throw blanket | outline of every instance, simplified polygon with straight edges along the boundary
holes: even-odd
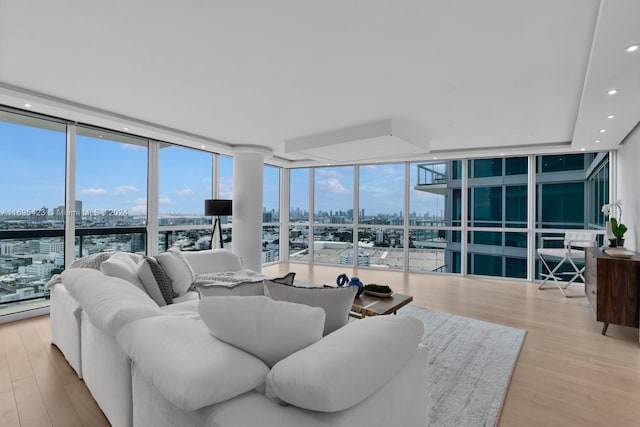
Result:
[[[102,263],[111,257],[114,253],[102,252],[94,254],[74,260],[69,266],[68,269],[77,268],[89,268],[99,270]],[[61,283],[60,275],[56,274],[51,277],[45,287],[51,289],[55,284]],[[139,262],[142,256],[131,252],[129,255],[136,263]]]
[[[225,272],[207,273],[197,274],[195,280],[192,285],[194,287],[203,286],[201,287],[214,286],[224,286],[230,288],[232,288],[241,283],[252,282],[259,282],[269,278],[269,277],[248,269],[244,269],[242,270]]]

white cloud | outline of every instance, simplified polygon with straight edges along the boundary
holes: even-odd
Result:
[[[140,191],[137,187],[128,185],[123,185],[121,186],[116,186],[114,190],[116,195],[120,195],[124,194],[128,192],[138,192]]]
[[[147,198],[145,197],[141,197],[143,198],[138,198],[134,200],[130,201],[127,202],[130,203],[134,205],[140,205],[144,204],[146,207],[147,202]]]
[[[142,214],[146,213],[147,209],[147,206],[145,205],[137,205],[131,207],[131,211],[135,214]]]
[[[172,203],[170,199],[167,197],[161,197],[163,196],[159,197],[159,204],[170,204]]]
[[[176,191],[175,193],[179,196],[192,196],[195,194],[193,190],[189,188],[184,188],[186,189],[181,189]]]
[[[334,177],[338,177],[339,175],[337,171],[330,169],[317,168],[316,170],[316,174],[320,176]]]
[[[121,146],[123,149],[137,151],[143,150],[147,150],[145,146],[127,143],[121,143]]]
[[[86,189],[82,189],[77,192],[81,195],[90,195],[88,196],[104,195],[108,194],[107,190],[106,190],[102,188],[88,188]]]
[[[324,191],[331,193],[338,194],[348,194],[349,190],[342,185],[338,179],[334,178],[330,178],[325,180],[318,180],[317,185],[319,190]]]

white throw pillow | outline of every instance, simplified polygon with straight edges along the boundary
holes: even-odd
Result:
[[[175,248],[171,248],[169,251],[161,253],[156,256],[156,259],[162,267],[171,280],[173,291],[179,295],[184,295],[189,289],[195,278],[195,274],[189,263],[182,252]]]
[[[133,322],[124,327],[116,337],[124,352],[131,357],[136,366],[150,383],[169,401],[182,410],[191,411],[227,400],[250,391],[263,384],[269,369],[265,364],[255,357],[213,337],[202,322],[184,317],[166,315]]]
[[[299,407],[311,410],[325,412],[337,412],[351,407],[361,402],[385,385],[414,356],[423,333],[424,326],[420,320],[406,316],[377,316],[355,321],[305,348],[278,362],[271,370],[267,377],[266,388],[267,397],[278,399]]]
[[[275,300],[284,301],[307,305],[324,309],[326,315],[323,335],[327,335],[345,325],[348,321],[349,313],[358,288],[354,286],[334,288],[329,288],[315,287],[311,288],[286,285],[268,280],[264,280],[265,294]]]
[[[69,292],[78,302],[93,324],[108,335],[114,336],[121,327],[134,320],[142,318],[166,315],[155,302],[145,293],[124,280],[119,278],[107,276],[95,269],[76,268],[63,271],[61,275],[62,281]]]
[[[131,283],[145,292],[144,286],[138,277],[137,270],[137,264],[128,253],[121,252],[117,252],[112,255],[100,265],[100,271],[107,276],[116,277],[123,279]]]
[[[272,300],[263,296],[230,296],[228,297],[206,297],[201,300],[198,310],[201,318],[214,336],[259,358],[270,367],[287,356],[321,339],[326,315],[322,309],[304,305]]]

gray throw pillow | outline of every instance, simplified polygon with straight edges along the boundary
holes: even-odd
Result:
[[[275,300],[304,304],[315,307],[319,307],[324,309],[326,314],[323,336],[328,334],[338,329],[348,323],[348,316],[358,288],[354,286],[335,288],[323,288],[317,287],[309,288],[286,285],[269,280],[264,280],[265,294]]]
[[[275,282],[287,285],[293,285],[294,283],[296,273],[295,272],[291,272],[285,275],[286,276],[270,279],[274,282]]]
[[[139,279],[143,284],[147,293],[160,307],[168,304],[172,304],[173,300],[173,290],[171,280],[156,260],[152,257],[146,257],[139,263],[137,272]]]

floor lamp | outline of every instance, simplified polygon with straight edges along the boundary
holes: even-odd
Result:
[[[210,248],[213,248],[213,241],[216,228],[217,227],[219,232],[220,248],[223,248],[223,242],[221,225],[220,216],[227,216],[232,214],[232,200],[222,199],[206,199],[204,204],[205,208],[205,216],[216,216],[212,231],[211,239]]]

